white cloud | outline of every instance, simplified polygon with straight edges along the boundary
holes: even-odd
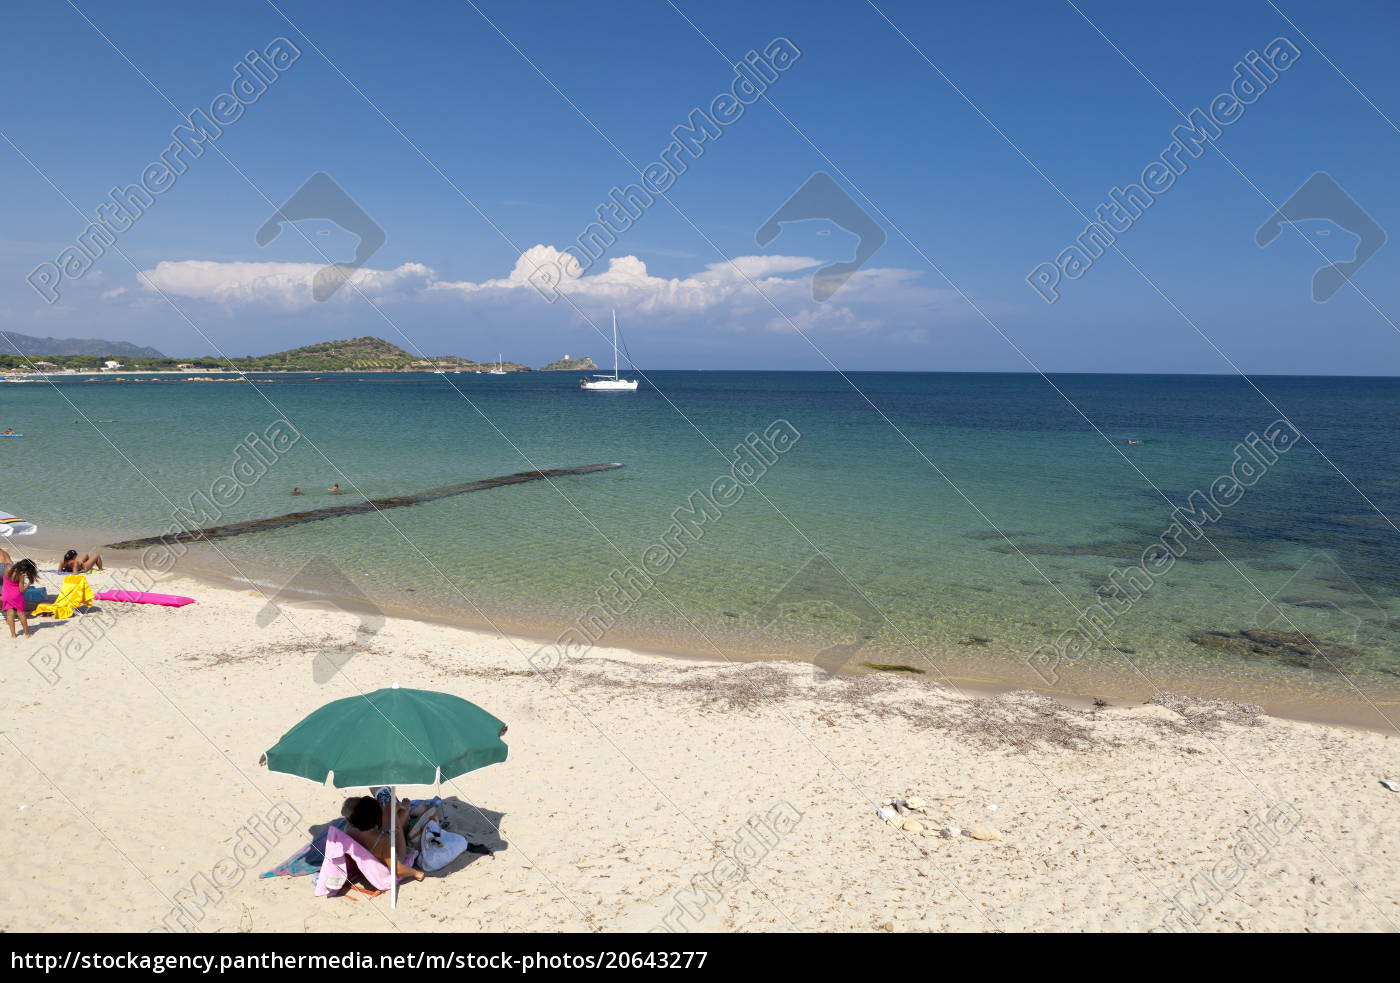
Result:
[[[883,321],[859,318],[850,308],[827,305],[805,308],[787,316],[776,317],[768,322],[767,329],[776,332],[790,332],[796,330],[804,334],[832,333],[856,337],[866,335],[883,326]]]
[[[528,303],[534,313],[547,310],[533,284],[542,268],[556,271],[563,281],[561,292],[585,311],[615,307],[624,312],[647,314],[651,320],[684,320],[704,313],[710,323],[731,331],[764,324],[770,330],[791,330],[788,317],[803,330],[858,336],[883,328],[890,319],[907,322],[947,314],[957,303],[955,294],[918,285],[921,272],[894,268],[862,269],[850,277],[832,304],[817,304],[811,298],[811,273],[825,261],[809,257],[776,255],[743,256],[710,264],[695,273],[677,277],[655,276],[641,259],[630,255],[609,259],[605,270],[583,272],[572,255],[540,243],[522,253],[507,276],[478,282],[440,279],[435,269],[411,262],[390,270],[362,268],[330,300],[335,304],[358,303],[361,293],[374,301],[431,301],[468,304]],[[320,263],[165,261],[140,274],[149,293],[154,287],[174,298],[194,298],[227,306],[266,305],[291,311],[313,306],[312,283]],[[564,300],[552,305],[565,316],[572,314],[571,304]]]
[[[653,276],[643,261],[633,255],[612,258],[603,272],[584,274],[574,256],[541,243],[521,254],[508,278],[480,282],[460,281],[439,281],[431,285],[431,290],[452,291],[468,296],[485,291],[523,290],[534,292],[532,281],[542,269],[558,271],[563,280],[561,292],[577,302],[596,299],[648,313],[694,313],[708,310],[745,291],[756,296],[750,280],[766,293],[807,282],[772,275],[814,268],[822,261],[805,257],[771,256],[745,256],[714,264],[691,276],[668,278]]]
[[[324,264],[263,262],[229,262],[186,260],[160,262],[154,269],[141,271],[139,276],[148,290],[157,290],[168,295],[212,301],[227,305],[268,304],[288,310],[312,305],[312,282]],[[434,271],[422,264],[406,263],[393,270],[358,269],[337,294],[356,296],[356,289],[367,296],[377,298],[399,292],[413,292],[426,286],[435,276]]]
[[[757,280],[775,274],[788,273],[811,269],[821,264],[821,260],[811,258],[776,255],[737,256],[730,260],[709,264],[702,273],[696,274],[696,279],[717,282],[744,282],[745,278]]]

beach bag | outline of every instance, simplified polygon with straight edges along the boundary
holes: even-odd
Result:
[[[25,588],[24,593],[24,604],[26,611],[33,612],[35,607],[39,604],[48,601],[47,591],[44,587],[36,585],[32,585]]]
[[[467,840],[459,834],[442,829],[438,822],[433,820],[424,828],[420,841],[420,866],[423,871],[428,872],[440,869],[453,861],[467,849]]]

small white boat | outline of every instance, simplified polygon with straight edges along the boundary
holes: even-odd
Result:
[[[618,332],[615,309],[612,313],[613,328],[614,370],[612,374],[596,373],[592,380],[585,378],[580,380],[580,389],[587,391],[635,391],[638,387],[638,381],[624,379],[620,377],[618,365]]]
[[[498,361],[496,367],[488,371],[486,374],[493,375],[504,375],[509,374],[502,368],[502,356],[498,352]]]

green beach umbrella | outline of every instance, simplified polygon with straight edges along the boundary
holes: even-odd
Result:
[[[476,705],[450,694],[394,687],[331,702],[305,717],[264,754],[263,761],[269,770],[293,775],[323,784],[330,776],[335,787],[418,785],[434,784],[507,759],[508,747],[502,739],[507,725]],[[393,901],[396,905],[397,886],[394,823],[398,809],[390,808],[391,876],[394,886]]]
[[[507,759],[508,747],[501,738],[506,724],[477,706],[451,694],[393,687],[335,701],[319,708],[291,729],[265,754],[268,770],[295,775],[322,784],[332,775],[334,787],[408,784],[431,785]]]

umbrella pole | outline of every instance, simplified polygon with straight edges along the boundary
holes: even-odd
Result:
[[[397,908],[398,879],[397,870],[397,854],[396,850],[397,838],[396,828],[397,802],[395,790],[391,787],[389,791],[391,796],[390,815],[390,831],[391,843],[390,862],[391,884],[391,908]]]

